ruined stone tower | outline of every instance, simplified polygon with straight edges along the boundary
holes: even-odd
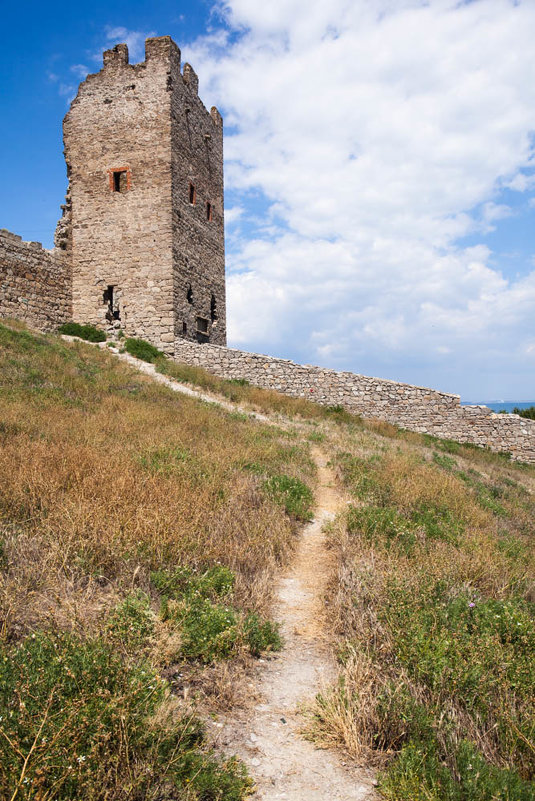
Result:
[[[177,338],[226,345],[223,204],[223,121],[215,106],[208,112],[199,98],[197,75],[187,63],[181,72],[180,51],[170,37],[147,38],[144,63],[129,65],[127,45],[121,44],[104,53],[104,69],[83,81],[64,121],[64,141],[69,185],[63,217],[58,226],[55,240],[72,264],[73,320],[111,330],[123,329],[126,335],[143,337],[171,355]]]

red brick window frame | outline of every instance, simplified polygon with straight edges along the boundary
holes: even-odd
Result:
[[[126,165],[124,166],[120,166],[108,169],[109,183],[109,187],[111,192],[121,192],[117,189],[116,180],[116,175],[120,175],[122,173],[126,174],[126,191],[129,191],[131,188],[131,171],[130,166]]]
[[[190,182],[189,185],[189,202],[192,206],[196,205],[196,189],[194,184]]]

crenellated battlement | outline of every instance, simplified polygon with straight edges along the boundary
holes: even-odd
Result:
[[[128,46],[124,43],[122,44],[118,44],[103,53],[103,63],[104,69],[127,65],[129,62]]]

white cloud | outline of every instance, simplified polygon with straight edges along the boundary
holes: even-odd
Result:
[[[81,79],[85,79],[89,72],[89,70],[86,65],[82,64],[75,64],[71,65],[70,69],[75,75]]]
[[[225,209],[225,224],[228,226],[235,224],[242,216],[244,211],[242,207],[238,206],[233,206],[233,207]]]
[[[254,205],[240,214],[239,238],[233,237],[228,262],[229,332],[233,344],[325,364],[459,390],[517,391],[499,380],[521,383],[526,353],[521,344],[532,330],[535,307],[535,273],[514,281],[497,270],[494,256],[486,246],[463,248],[455,243],[463,235],[489,231],[513,212],[498,196],[502,186],[522,192],[533,188],[532,133],[535,128],[535,53],[531,42],[535,21],[535,4],[510,0],[478,0],[465,4],[451,0],[285,0],[227,0],[219,6],[233,35],[227,38],[221,30],[194,43],[187,53],[200,74],[202,96],[219,105],[231,130],[225,139],[226,185],[237,194],[261,190],[269,208],[259,223]]]

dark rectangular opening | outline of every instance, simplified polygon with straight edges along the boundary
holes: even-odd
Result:
[[[210,202],[207,202],[206,207],[206,215],[207,221],[212,221],[212,206]]]
[[[195,205],[196,201],[196,192],[195,187],[193,183],[189,183],[189,202],[191,205]]]
[[[114,292],[114,286],[109,284],[107,288],[103,294],[103,301],[107,306],[106,318],[110,323],[114,320],[120,320],[120,313],[119,309],[118,304],[115,303]]]
[[[208,329],[209,323],[207,319],[201,317],[197,317],[196,320],[197,332],[202,334],[206,334],[208,333]]]
[[[183,335],[186,335],[187,333],[187,323],[185,322],[183,322],[182,327],[182,331]]]
[[[127,170],[121,170],[119,171],[113,171],[113,192],[125,193],[128,187],[127,184]]]

